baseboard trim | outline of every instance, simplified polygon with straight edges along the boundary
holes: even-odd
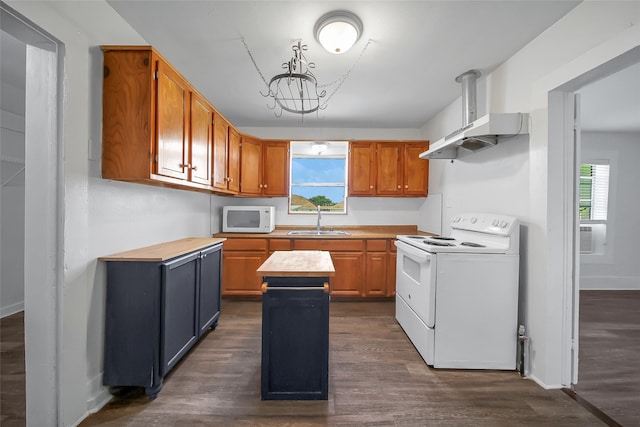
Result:
[[[640,290],[640,277],[580,277],[580,290]]]
[[[0,318],[2,318],[15,314],[19,312],[24,311],[24,301],[22,301],[8,306],[2,307],[0,309]]]

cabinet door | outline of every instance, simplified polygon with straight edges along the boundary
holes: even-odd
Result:
[[[189,171],[187,165],[189,157],[188,146],[189,109],[190,93],[187,82],[183,80],[173,68],[161,60],[158,60],[157,65],[156,128],[158,161],[157,166],[157,174],[187,180]]]
[[[428,192],[428,184],[429,160],[420,159],[419,154],[427,150],[429,146],[428,142],[423,143],[406,143],[404,153],[404,183],[403,194],[407,196],[427,196]]]
[[[214,126],[213,149],[213,172],[212,184],[215,189],[226,190],[227,188],[227,161],[228,133],[229,125],[223,118],[216,113],[214,113]]]
[[[227,251],[225,250],[223,254],[223,274],[222,283],[223,295],[261,295],[261,290],[260,288],[262,281],[260,277],[256,275],[256,271],[267,258],[267,251]]]
[[[403,186],[402,184],[403,176],[402,171],[403,147],[403,143],[377,143],[377,150],[376,161],[377,167],[376,194],[381,195],[401,195]]]
[[[235,193],[239,192],[240,179],[240,175],[239,171],[240,167],[240,135],[233,127],[229,127],[228,143],[227,174],[227,189]]]
[[[370,142],[350,142],[349,164],[348,191],[350,196],[371,196],[375,194],[375,144]]]
[[[364,296],[364,282],[363,284],[364,273],[363,252],[331,252],[331,256],[334,266],[335,272],[335,276],[331,278],[330,287],[331,291],[331,295],[338,296]]]
[[[366,256],[366,271],[365,294],[367,296],[383,297],[387,295],[387,276],[388,258],[386,252],[368,252]]]
[[[210,327],[215,327],[220,312],[221,284],[221,262],[222,246],[218,245],[200,252],[200,277],[199,300],[199,320],[198,324],[199,330],[199,335],[201,335]]]
[[[260,140],[242,135],[240,151],[240,191],[242,195],[251,195],[260,196],[262,192],[262,164],[261,160],[262,156],[262,145]]]
[[[165,375],[187,352],[196,341],[199,334],[196,316],[197,312],[197,305],[198,265],[199,253],[194,253],[162,264],[161,342],[161,375]]]
[[[264,196],[272,197],[277,196],[286,197],[289,193],[289,143],[286,141],[267,141],[263,143],[263,185],[262,192]]]
[[[190,164],[190,181],[206,185],[211,185],[212,145],[212,131],[213,114],[212,110],[201,96],[192,92],[191,95],[191,128],[190,137],[191,141],[190,148],[191,155]]]

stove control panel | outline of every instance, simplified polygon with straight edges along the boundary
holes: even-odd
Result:
[[[485,213],[466,213],[455,215],[451,221],[451,228],[456,229],[473,231],[506,236],[511,235],[515,229],[519,226],[519,222],[517,218],[505,215]]]

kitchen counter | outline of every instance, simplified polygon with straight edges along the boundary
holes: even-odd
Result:
[[[97,258],[102,261],[165,261],[172,258],[220,243],[226,240],[226,238],[216,237],[212,238],[187,238],[122,252],[107,256]]]
[[[368,226],[323,226],[322,230],[332,230],[348,231],[351,235],[289,235],[288,232],[294,230],[315,230],[315,227],[309,226],[277,226],[273,232],[269,233],[217,233],[213,235],[214,237],[233,238],[246,238],[285,239],[336,239],[340,240],[349,239],[392,239],[401,234],[434,235],[433,233],[423,232],[417,230],[417,226],[413,225],[398,225],[386,226],[382,225]]]

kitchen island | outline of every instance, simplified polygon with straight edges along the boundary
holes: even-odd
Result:
[[[328,396],[329,310],[329,280],[335,273],[330,254],[325,251],[276,251],[257,269],[256,274],[262,278],[262,345],[261,396],[263,400],[326,400]]]

